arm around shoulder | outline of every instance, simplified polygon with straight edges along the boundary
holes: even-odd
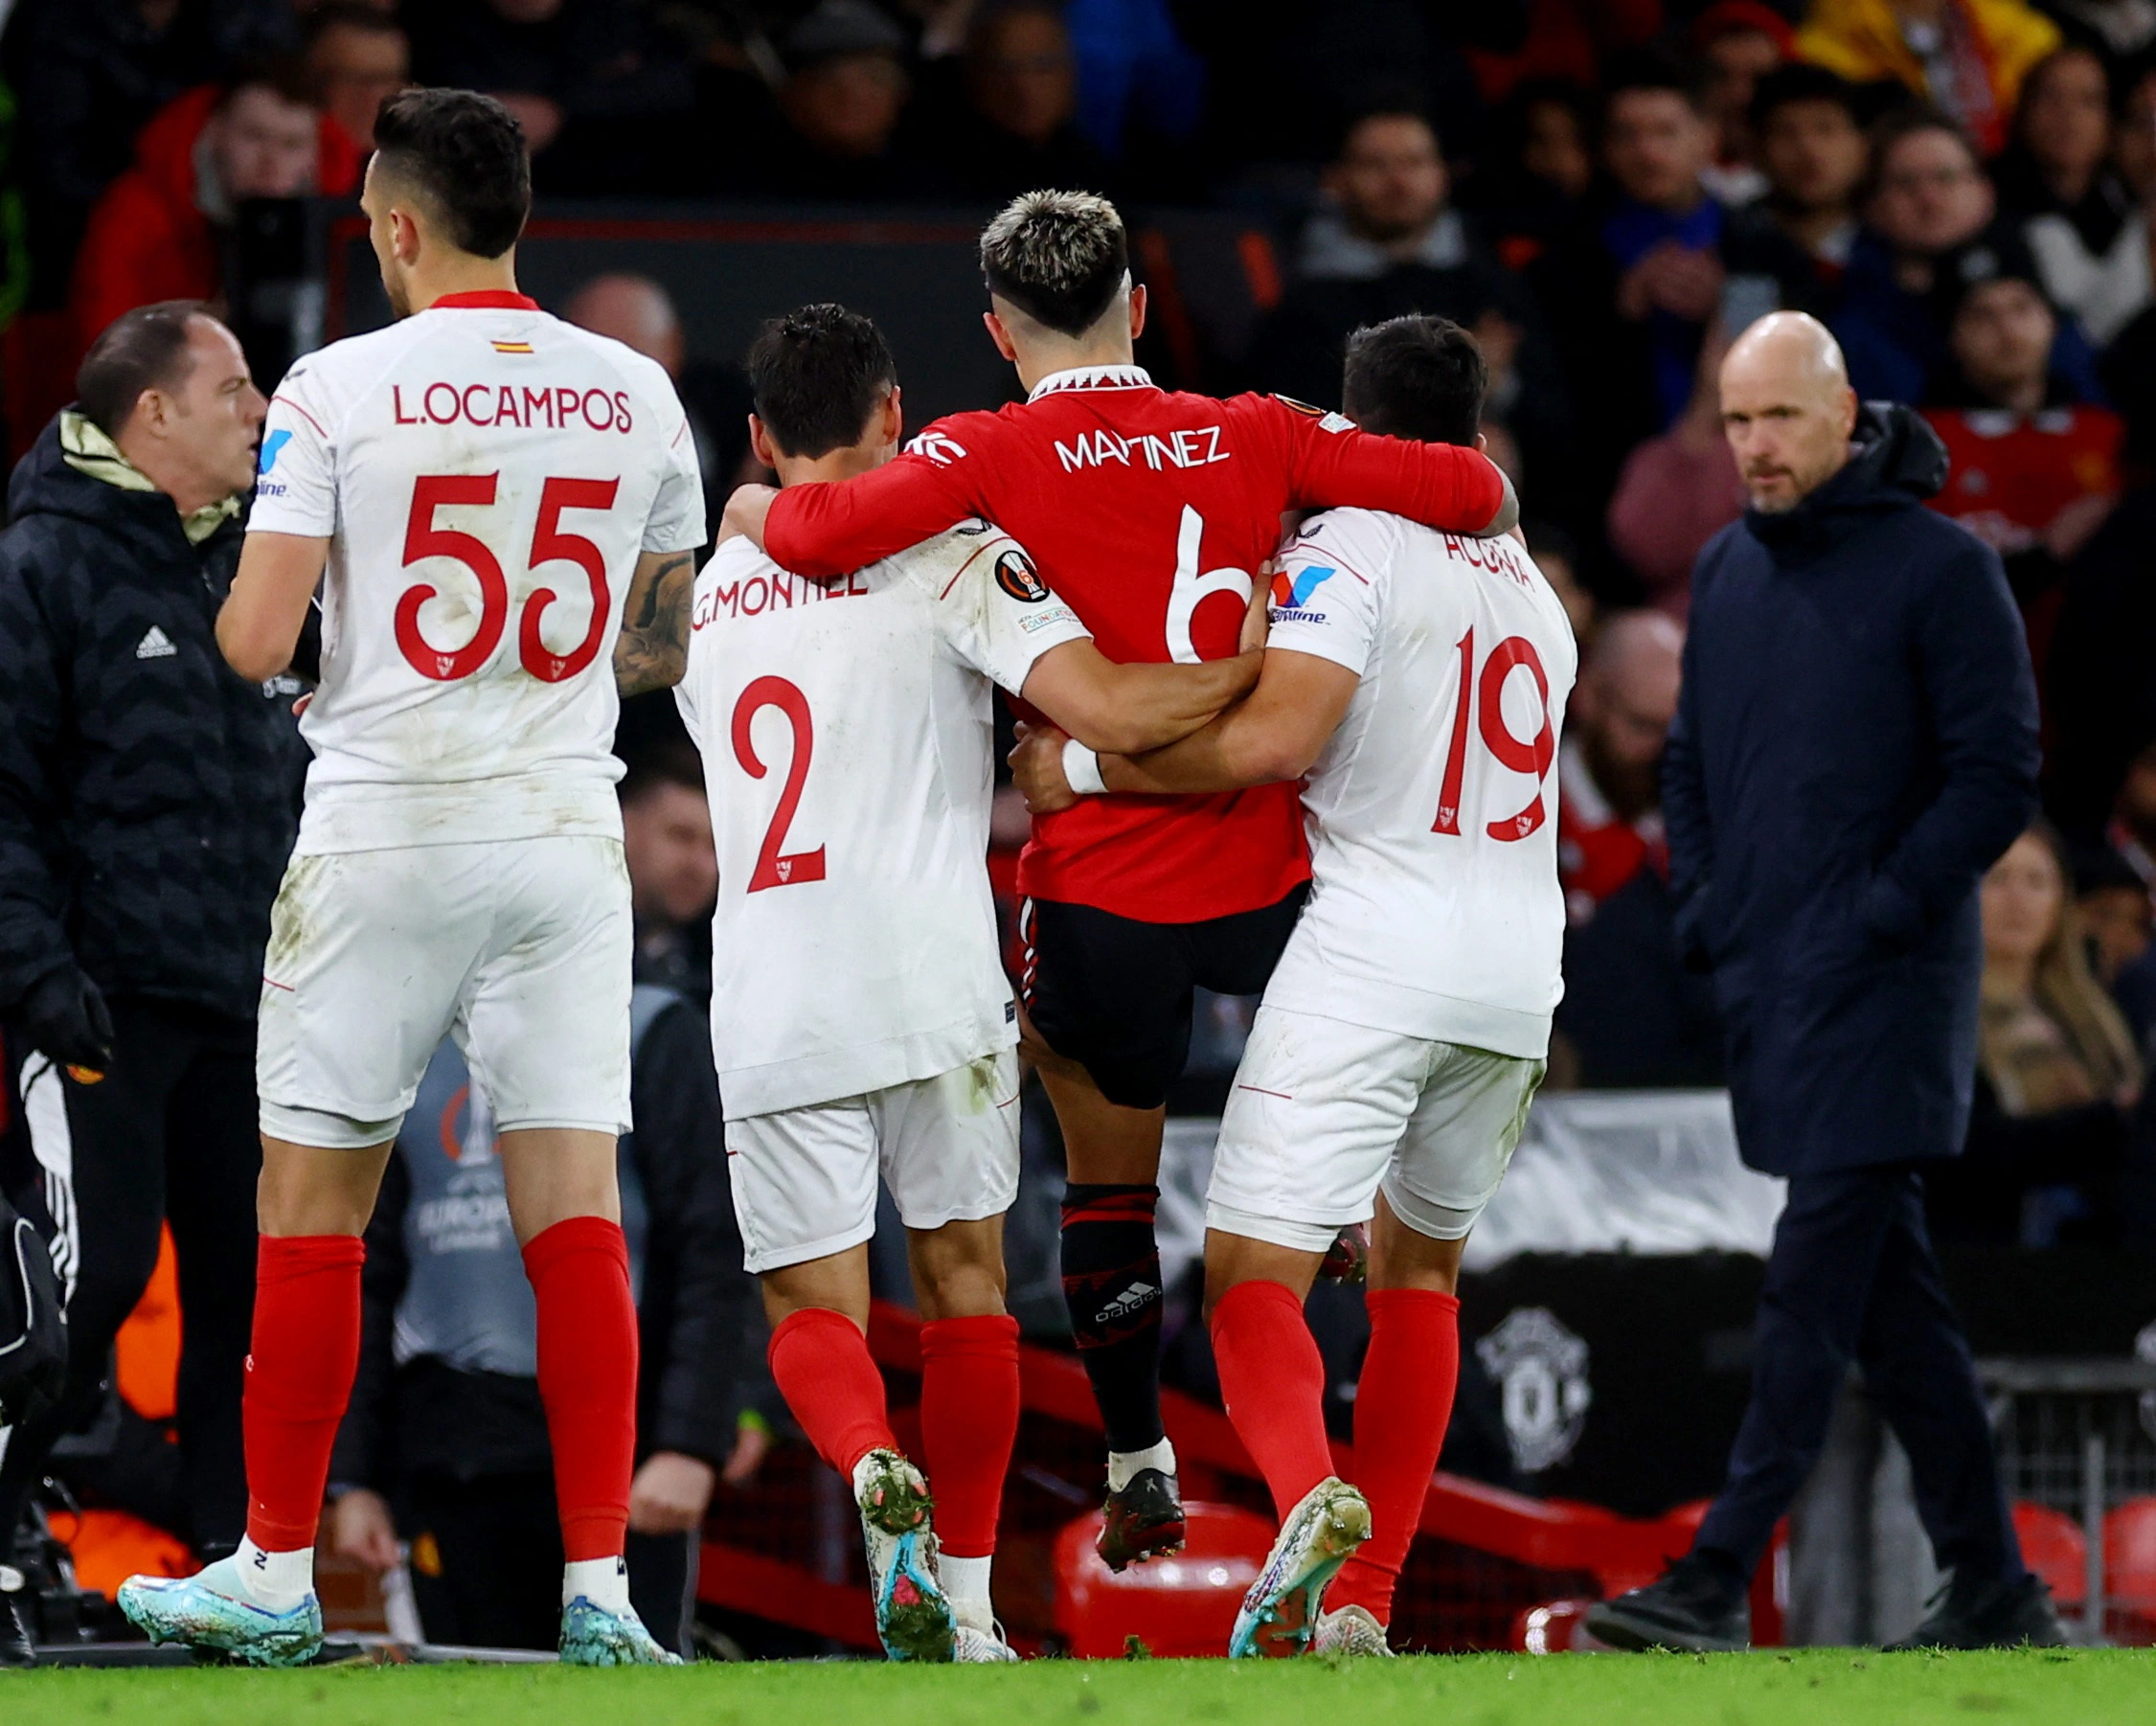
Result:
[[[1120,664],[1106,659],[1090,640],[1071,640],[1051,648],[1033,664],[1021,693],[1025,700],[1087,747],[1105,753],[1134,754],[1169,744],[1198,730],[1257,685],[1264,655],[1256,651],[1196,665]]]

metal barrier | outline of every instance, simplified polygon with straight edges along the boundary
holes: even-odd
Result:
[[[2136,1503],[2156,1498],[2156,1361],[2137,1359],[1993,1358],[1977,1361],[1978,1374],[1989,1397],[2003,1477],[2009,1499],[2070,1518],[2079,1527],[2081,1569],[2077,1602],[2062,1586],[2062,1577],[2048,1577],[2067,1606],[2077,1604],[2080,1639],[2092,1645],[2119,1639],[2145,1642],[2156,1638],[2156,1624],[2136,1615],[2124,1622],[2113,1610],[2113,1551],[2124,1544],[2115,1533],[2113,1518]],[[2043,1535],[2042,1525],[2024,1509],[2025,1544]],[[2031,1568],[2046,1573],[2033,1555]]]

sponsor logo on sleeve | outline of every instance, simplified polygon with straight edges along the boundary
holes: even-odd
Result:
[[[965,458],[968,452],[965,447],[947,435],[932,428],[923,432],[907,445],[907,452],[920,455],[941,466],[947,466],[958,460]]]
[[[1353,422],[1336,411],[1328,411],[1293,397],[1277,394],[1272,397],[1282,405],[1300,415],[1317,420],[1321,430],[1334,434],[1352,429]]]
[[[1025,553],[1013,546],[998,555],[993,569],[996,584],[1009,597],[1022,603],[1036,604],[1046,602],[1051,596]]]
[[[259,475],[267,475],[273,470],[284,445],[289,442],[293,434],[289,429],[279,428],[266,431],[262,437],[260,453]]]
[[[1339,573],[1335,566],[1308,565],[1297,570],[1282,570],[1274,576],[1270,593],[1273,621],[1320,624],[1328,622],[1328,613],[1312,608],[1310,602],[1320,587]]]

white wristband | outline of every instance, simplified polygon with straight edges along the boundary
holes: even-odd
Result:
[[[1061,765],[1071,791],[1079,796],[1103,793],[1106,789],[1096,752],[1074,738],[1066,739],[1061,754]]]

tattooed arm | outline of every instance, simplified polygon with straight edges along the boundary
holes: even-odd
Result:
[[[618,691],[624,697],[677,685],[685,671],[695,570],[692,553],[642,553],[624,601],[622,629],[614,650],[613,663]]]

